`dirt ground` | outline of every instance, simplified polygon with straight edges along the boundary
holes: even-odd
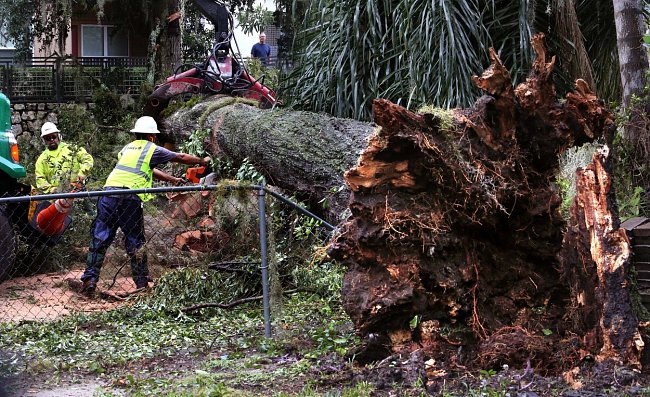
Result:
[[[63,272],[57,272],[24,277],[17,277],[0,283],[0,322],[36,321],[53,320],[70,314],[74,312],[90,312],[108,310],[113,309],[124,302],[118,300],[96,299],[89,299],[74,291],[69,282],[78,280],[84,270],[79,264],[78,268]],[[9,396],[50,397],[71,397],[76,396],[83,397],[95,395],[97,389],[105,385],[94,379],[79,379],[74,375],[68,379],[59,379],[55,382],[51,379],[44,378],[34,379],[27,377],[16,377],[8,379],[0,379],[0,397]],[[129,277],[119,276],[111,290],[114,293],[132,292],[135,288]],[[103,288],[107,288],[110,284],[103,282]],[[8,389],[3,391],[2,386]]]
[[[84,268],[77,268],[66,272],[41,274],[28,277],[19,277],[8,280],[0,284],[0,322],[52,320],[69,314],[73,312],[92,312],[113,309],[122,303],[118,300],[94,299],[88,299],[73,290],[70,283],[79,280]],[[120,294],[132,292],[136,288],[130,278],[121,275],[116,278],[115,285],[110,288],[111,293]],[[100,281],[98,288],[107,291],[112,283],[112,279]]]

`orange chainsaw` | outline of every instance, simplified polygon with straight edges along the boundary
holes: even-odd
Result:
[[[185,179],[192,183],[199,184],[208,184],[212,182],[214,178],[214,174],[210,166],[198,166],[196,167],[192,167],[187,169]]]

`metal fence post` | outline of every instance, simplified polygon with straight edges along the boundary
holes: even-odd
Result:
[[[64,99],[63,97],[64,89],[63,84],[64,86],[63,60],[61,57],[57,57],[55,61],[54,80],[53,78],[54,84],[54,93],[57,103],[61,103]]]
[[[5,93],[8,97],[12,98],[14,93],[13,80],[13,76],[15,72],[14,66],[10,65],[7,68],[7,76],[6,83],[7,91],[5,91]]]
[[[265,334],[266,338],[271,336],[270,318],[268,274],[267,245],[266,219],[265,210],[265,191],[263,187],[260,187],[258,191],[259,222],[260,238],[261,264],[263,295],[263,308],[264,312]]]

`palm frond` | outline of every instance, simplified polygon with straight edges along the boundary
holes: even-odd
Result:
[[[585,41],[587,52],[592,63],[596,82],[597,93],[602,98],[608,101],[619,101],[622,95],[622,91],[617,49],[616,34],[613,5],[613,1],[589,0],[576,0],[576,9],[578,18]]]
[[[566,57],[566,65],[576,65],[575,70],[559,68],[559,92],[569,89],[574,77],[589,70],[588,55],[597,71],[594,76],[598,87],[611,87],[614,73],[603,68],[604,56],[614,47],[607,45],[595,48],[603,42],[592,41],[591,30],[579,29],[578,22],[586,21],[585,9],[591,1],[600,4],[601,0],[395,0],[315,0],[310,3],[302,32],[297,35],[295,67],[283,86],[286,96],[293,99],[293,105],[310,110],[325,111],[337,116],[367,120],[371,118],[372,99],[381,97],[412,109],[427,104],[445,107],[470,106],[479,93],[471,81],[471,76],[479,73],[489,64],[488,49],[494,47],[505,64],[510,67],[514,82],[524,79],[534,57],[530,42],[533,34],[539,31],[547,32],[547,42],[553,53],[567,54],[568,49],[577,48],[582,55],[574,62]],[[591,11],[603,12],[603,20],[613,25],[605,6],[600,5]],[[558,24],[565,29],[557,29]]]

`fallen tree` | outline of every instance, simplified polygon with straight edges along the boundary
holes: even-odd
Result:
[[[532,362],[535,368],[551,373],[566,370],[586,357],[639,368],[643,346],[637,320],[630,304],[630,286],[626,279],[629,266],[629,243],[619,228],[607,164],[607,148],[596,156],[594,164],[579,174],[579,191],[568,224],[560,213],[561,198],[555,183],[560,152],[598,139],[610,148],[615,128],[614,117],[580,79],[564,100],[557,100],[552,75],[555,59],[546,57],[541,34],[533,39],[537,57],[527,80],[514,88],[506,68],[492,50],[492,65],[473,81],[487,93],[472,108],[450,111],[431,110],[414,113],[382,99],[374,102],[374,125],[302,112],[258,110],[244,104],[223,103],[187,112],[202,125],[212,126],[209,145],[212,154],[224,153],[236,159],[249,158],[266,176],[271,184],[308,196],[314,204],[329,198],[328,219],[336,223],[345,207],[351,211],[328,248],[330,257],[348,265],[342,293],[343,305],[366,344],[354,356],[359,361],[376,360],[392,354],[418,351],[417,357],[432,357],[438,367],[475,364],[484,369]]]
[[[218,156],[226,155],[238,164],[248,158],[266,178],[269,184],[295,194],[310,205],[311,209],[324,216],[329,221],[336,224],[343,218],[349,202],[349,191],[346,187],[343,178],[344,172],[355,164],[369,137],[375,129],[373,124],[308,112],[280,110],[274,111],[262,110],[244,100],[221,96],[216,96],[192,108],[179,111],[165,121],[165,130],[180,136],[173,139],[182,141],[194,131],[209,126],[211,133],[205,144],[211,154]]]
[[[416,114],[382,99],[374,102],[374,119],[381,129],[371,140],[356,166],[344,176],[352,191],[350,208],[353,213],[329,248],[330,256],[349,265],[342,292],[344,307],[368,344],[358,354],[376,358],[377,350],[386,353],[424,349],[429,355],[447,364],[477,364],[482,368],[499,368],[504,364],[523,366],[530,359],[536,367],[552,372],[565,370],[587,356],[639,368],[642,346],[637,320],[631,308],[627,278],[629,244],[618,224],[610,182],[602,155],[590,170],[581,173],[577,200],[569,224],[571,232],[563,242],[563,231],[567,225],[559,212],[560,197],[554,183],[561,151],[600,138],[610,145],[615,128],[614,117],[581,80],[563,102],[556,99],[552,76],[555,58],[547,59],[540,34],[533,39],[537,57],[528,79],[514,89],[508,72],[493,51],[491,67],[473,81],[487,93],[471,109],[455,110],[448,120],[433,114]]]

